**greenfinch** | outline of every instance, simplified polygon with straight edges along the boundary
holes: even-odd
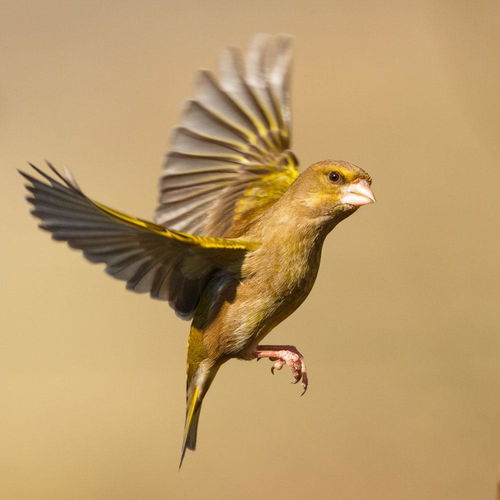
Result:
[[[290,37],[286,35],[256,35],[244,57],[237,49],[229,49],[222,54],[218,79],[209,71],[199,71],[196,83],[196,98],[187,102],[179,127],[174,129],[159,186],[159,201],[153,223],[117,211],[87,197],[67,170],[62,174],[48,163],[48,172],[31,165],[42,178],[21,172],[28,182],[28,201],[33,205],[32,214],[41,220],[40,227],[52,233],[53,239],[65,241],[73,248],[79,249],[90,262],[105,263],[107,274],[126,282],[127,289],[168,302],[181,318],[192,320],[187,351],[186,417],[180,465],[187,449],[196,449],[197,430],[202,402],[219,369],[227,361],[234,358],[247,360],[269,358],[275,371],[289,365],[295,382],[301,382],[305,391],[308,383],[306,367],[301,353],[293,346],[260,345],[265,336],[296,309],[309,294],[317,275],[324,239],[335,226],[363,205],[374,202],[370,176],[362,169],[347,162],[327,160],[313,164],[299,174],[297,158],[291,150],[291,116],[289,100],[290,69],[292,54]]]

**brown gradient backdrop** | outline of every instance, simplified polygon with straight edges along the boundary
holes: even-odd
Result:
[[[291,499],[492,500],[500,454],[499,212],[500,208],[500,9],[497,1],[372,2],[358,1],[302,2],[287,0],[185,2],[159,1],[42,1],[1,2],[0,142],[2,193],[0,384],[0,497],[7,499],[122,500],[287,498]],[[194,69],[215,66],[218,53],[228,44],[244,45],[255,32],[287,32],[296,36],[293,90],[295,150],[305,165],[324,158],[350,159],[372,173],[378,204],[362,209],[328,237],[318,282],[306,303],[267,338],[272,343],[295,343],[305,355],[310,368],[311,390],[301,399],[287,372],[271,377],[268,362],[231,362],[222,369],[203,409],[198,452],[188,455],[183,471],[177,472],[184,414],[185,342],[189,324],[177,319],[167,305],[126,291],[125,286],[36,228],[15,169],[45,159],[71,167],[82,186],[94,199],[148,219],[155,206],[157,180],[170,129],[177,123],[183,99],[191,97]]]

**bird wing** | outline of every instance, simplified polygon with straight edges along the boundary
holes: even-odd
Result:
[[[68,171],[64,176],[49,164],[57,179],[31,165],[47,182],[42,181],[26,173],[20,172],[29,182],[26,186],[31,193],[27,199],[33,206],[32,214],[42,220],[40,227],[51,232],[54,239],[65,241],[73,248],[80,249],[88,260],[106,264],[106,271],[112,276],[127,282],[127,289],[142,293],[149,292],[152,297],[168,301],[181,317],[190,318],[198,303],[201,292],[212,274],[221,270],[237,274],[245,253],[257,247],[256,243],[217,238],[200,237],[173,230],[116,211],[88,198],[80,189]]]
[[[289,84],[292,53],[290,36],[285,35],[256,35],[245,57],[236,49],[228,49],[221,57],[219,81],[210,71],[200,70],[196,83],[196,99],[187,101],[180,126],[175,129],[171,137],[171,148],[166,157],[163,174],[160,180],[159,204],[155,213],[155,221],[170,228],[206,236],[240,236],[243,226],[247,227],[260,214],[278,200],[298,175],[298,160],[290,150],[291,116],[289,100]]]

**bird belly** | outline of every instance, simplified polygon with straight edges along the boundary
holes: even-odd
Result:
[[[240,305],[233,311],[228,311],[228,316],[234,318],[229,322],[233,325],[229,330],[230,337],[228,345],[231,357],[235,357],[243,359],[254,359],[256,347],[268,333],[297,309],[303,302],[310,292],[315,281],[319,264],[312,265],[307,268],[307,272],[297,275],[296,279],[290,279],[289,273],[285,273],[272,280],[265,282],[258,280],[257,276],[248,282],[244,282],[238,290],[236,302]],[[238,296],[242,299],[238,302]]]
[[[256,346],[271,330],[285,319],[299,307],[308,295],[315,281],[319,267],[321,252],[321,246],[302,240],[297,244],[284,246],[285,253],[263,248],[253,254],[246,262],[243,272],[243,279],[230,282],[225,278],[218,282],[213,280],[201,302],[193,323],[203,334],[203,341],[210,357],[222,361],[232,358],[251,359],[255,358]],[[207,314],[211,308],[215,314]],[[214,309],[210,304],[219,304]],[[202,316],[204,321],[199,320]]]

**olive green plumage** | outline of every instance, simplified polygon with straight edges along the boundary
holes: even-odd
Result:
[[[245,59],[235,50],[229,50],[222,57],[219,80],[205,70],[198,75],[196,99],[188,102],[179,128],[175,129],[160,185],[160,197],[154,223],[132,217],[89,199],[81,190],[69,172],[62,174],[49,164],[52,176],[33,166],[43,180],[25,173],[34,215],[42,220],[40,227],[51,232],[54,239],[66,241],[70,246],[81,250],[89,261],[104,263],[109,274],[127,282],[127,288],[168,302],[182,318],[192,318],[187,357],[187,410],[181,462],[186,449],[195,449],[198,423],[202,401],[220,366],[231,358],[254,359],[259,356],[260,341],[303,302],[313,286],[319,267],[323,241],[331,230],[360,206],[375,201],[370,189],[371,177],[360,168],[345,162],[323,161],[310,166],[299,175],[297,158],[290,150],[291,118],[289,103],[290,37],[261,35],[256,37]],[[278,360],[277,370],[289,363],[296,380],[307,386],[306,372],[294,371],[293,349],[260,352],[262,356]]]

